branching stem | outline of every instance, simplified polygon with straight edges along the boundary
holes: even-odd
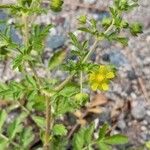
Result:
[[[0,137],[7,141],[8,141],[13,145],[16,147],[20,147],[21,146],[17,143],[13,141],[10,141],[9,138],[4,135],[0,133]]]
[[[96,39],[93,45],[90,50],[85,57],[82,62],[83,63],[88,59],[91,54],[96,48],[99,41],[100,40]],[[58,91],[64,87],[73,77],[75,74],[75,73],[71,75],[66,78],[67,79],[63,81],[59,86],[54,89],[57,91]],[[113,19],[111,24],[104,33],[105,34],[106,34],[110,31],[112,30],[114,23],[114,19]]]
[[[46,108],[45,112],[46,122],[45,139],[44,144],[44,150],[50,150],[50,135],[51,125],[52,127],[51,123],[52,119],[51,118],[52,115],[51,114],[50,96],[45,95],[43,92],[44,91],[40,91],[45,97]],[[23,15],[22,17],[24,25],[24,43],[27,47],[29,43],[29,23],[28,21],[29,19],[27,15]],[[41,90],[41,83],[42,83],[35,69],[34,68],[33,64],[31,63],[33,62],[28,62],[29,65],[34,75],[40,90]]]

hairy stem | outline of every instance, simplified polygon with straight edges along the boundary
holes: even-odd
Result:
[[[52,119],[51,121],[51,109],[50,100],[50,96],[48,96],[43,93],[43,92],[44,91],[39,91],[41,92],[41,94],[45,95],[45,100],[46,106],[45,114],[46,120],[46,126],[45,135],[44,150],[50,150],[50,135],[51,125],[52,127],[51,123]],[[23,18],[24,28],[24,42],[27,47],[29,43],[29,23],[28,21],[29,19],[27,15],[23,15],[23,16],[22,20]],[[39,87],[39,89],[41,90],[41,83],[42,83],[40,79],[37,74],[36,70],[35,70],[33,65],[32,62],[28,62],[29,65],[34,75],[37,82],[37,84]]]
[[[51,110],[50,101],[48,97],[44,98],[46,99],[46,115],[45,113],[46,117],[46,126],[45,137],[44,150],[50,150],[50,143],[49,145],[50,141],[50,135],[51,121]]]

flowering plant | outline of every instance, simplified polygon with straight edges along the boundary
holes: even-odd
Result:
[[[116,75],[115,67],[111,65],[100,65],[90,61],[90,57],[97,47],[99,42],[105,40],[112,42],[118,42],[126,46],[128,42],[128,38],[123,36],[122,31],[126,30],[130,31],[133,36],[136,36],[142,32],[142,26],[138,23],[130,23],[122,18],[123,13],[130,10],[138,5],[137,1],[131,0],[115,0],[113,6],[109,7],[110,12],[110,16],[105,18],[100,22],[86,16],[80,16],[78,19],[79,25],[78,30],[90,35],[94,40],[94,43],[90,47],[87,39],[79,41],[77,36],[71,32],[69,33],[70,41],[74,48],[71,51],[71,57],[67,56],[67,52],[66,49],[58,49],[49,59],[48,64],[45,64],[42,60],[45,47],[45,40],[51,30],[54,26],[51,24],[42,26],[34,21],[37,16],[46,13],[50,10],[57,12],[62,11],[63,1],[61,0],[51,0],[48,7],[44,8],[43,9],[42,0],[19,0],[14,4],[6,5],[0,4],[0,9],[7,9],[9,14],[16,20],[13,24],[8,24],[6,20],[1,20],[0,23],[5,25],[5,29],[0,31],[0,52],[1,60],[4,61],[10,60],[13,69],[22,75],[20,80],[11,80],[0,84],[0,96],[3,101],[8,101],[10,105],[0,110],[0,149],[26,150],[31,149],[36,145],[38,150],[59,150],[57,149],[65,150],[68,144],[71,144],[74,150],[91,150],[95,148],[102,150],[110,150],[112,145],[120,144],[124,144],[128,142],[127,137],[119,134],[111,135],[108,133],[109,128],[108,124],[105,124],[99,129],[97,138],[94,135],[95,129],[93,124],[87,125],[79,129],[78,132],[70,136],[69,130],[64,122],[62,122],[62,116],[80,109],[90,101],[90,94],[84,91],[89,85],[93,91],[99,90],[102,91],[108,91],[110,82]],[[16,29],[22,37],[22,43],[19,44],[14,41],[10,35],[10,30],[12,27]],[[67,73],[68,77],[63,81],[59,78],[55,78],[52,74],[54,71],[60,69]],[[9,123],[7,123],[7,117],[12,111],[17,109],[20,113]],[[46,71],[46,75],[42,78],[37,71],[39,67]],[[70,58],[74,56],[75,60]],[[68,59],[66,61],[66,55]]]

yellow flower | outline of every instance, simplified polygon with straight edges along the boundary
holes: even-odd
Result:
[[[115,73],[113,69],[111,68],[113,67],[102,65],[97,69],[99,70],[93,71],[93,72],[89,74],[89,80],[92,90],[96,91],[98,89],[104,91],[110,90],[109,89],[109,84],[110,80],[114,78],[115,77]]]

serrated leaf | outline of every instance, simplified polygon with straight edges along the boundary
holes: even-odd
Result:
[[[75,94],[78,93],[79,89],[80,88],[76,85],[74,84],[69,84],[65,86],[66,87],[62,89],[59,93],[61,95],[65,97],[70,97]]]
[[[34,140],[34,134],[32,132],[32,128],[24,128],[20,136],[21,142],[22,147],[25,149],[29,148],[29,144]]]
[[[143,28],[141,24],[136,22],[134,24],[133,22],[130,26],[130,31],[133,36],[137,36],[138,34],[143,33],[142,28]]]
[[[80,24],[85,24],[87,19],[87,16],[83,15],[79,17],[78,20]]]
[[[53,28],[53,26],[54,25],[50,24],[49,25],[42,27],[39,25],[35,25],[33,29],[31,37],[29,43],[30,41],[30,43],[33,48],[33,50],[40,52],[43,51],[44,47],[44,42],[49,33],[51,28]]]
[[[50,9],[55,12],[60,12],[62,10],[62,6],[64,2],[62,1],[64,0],[51,0],[50,5]]]
[[[31,84],[35,89],[36,85],[36,82],[32,76],[28,75],[26,75],[26,78],[29,84]]]
[[[92,139],[94,131],[94,124],[93,124],[89,126],[86,130],[84,134],[84,138],[86,143],[89,144],[92,142]]]
[[[78,30],[92,34],[94,33],[88,28],[84,27],[80,27],[79,29],[78,27]]]
[[[108,145],[106,145],[106,144],[102,142],[99,142],[96,144],[100,150],[112,150],[112,148]]]
[[[63,136],[67,134],[67,131],[64,125],[62,124],[55,124],[52,130],[53,130],[53,134],[56,135],[58,135]]]
[[[117,41],[121,43],[122,45],[127,46],[128,44],[128,40],[129,42],[128,38],[124,37],[117,37],[116,40]]]
[[[5,110],[1,110],[0,113],[0,133],[1,131],[7,117],[7,114]]]
[[[103,125],[100,129],[99,132],[99,138],[98,139],[100,140],[104,138],[107,132],[108,128],[108,124],[106,123],[104,124]]]
[[[38,126],[42,129],[44,129],[45,125],[45,118],[44,118],[40,116],[32,116],[32,118]]]
[[[115,145],[124,144],[128,143],[128,138],[126,136],[119,134],[115,134],[117,135],[113,135],[104,139],[103,141],[108,144]]]
[[[9,125],[7,130],[7,134],[8,136],[11,140],[15,138],[16,134],[22,131],[23,127],[22,123],[27,115],[24,113],[23,113]]]
[[[61,63],[62,65],[63,60],[64,60],[66,55],[66,51],[64,50],[60,50],[55,53],[54,54],[49,61],[49,62],[48,66],[50,70],[52,70],[59,66]]]
[[[71,31],[69,34],[69,36],[73,45],[79,49],[81,49],[81,45],[76,36],[75,37],[75,33],[74,35]]]
[[[73,143],[73,150],[81,150],[83,147],[85,142],[84,139],[84,131],[82,128],[79,132],[74,134]]]

